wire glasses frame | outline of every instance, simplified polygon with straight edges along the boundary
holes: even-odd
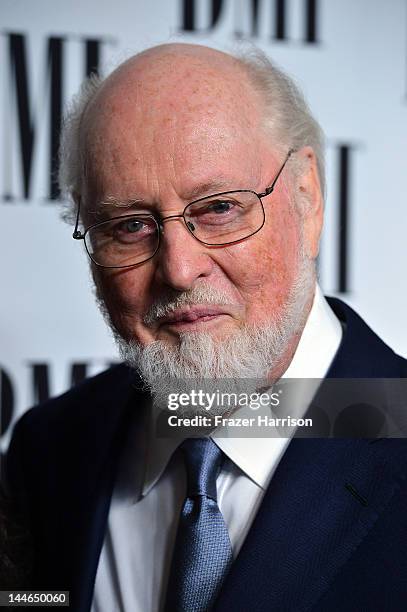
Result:
[[[158,217],[149,213],[136,213],[118,216],[92,224],[86,228],[83,233],[79,230],[80,208],[80,202],[78,205],[75,227],[72,236],[75,240],[84,240],[85,249],[92,262],[99,267],[106,268],[124,268],[133,267],[152,259],[159,249],[161,240],[161,235],[164,229],[163,222],[168,219],[182,218],[188,231],[196,240],[205,245],[212,247],[232,245],[247,239],[260,231],[264,225],[265,221],[265,214],[262,199],[272,193],[279,178],[289,158],[296,150],[290,148],[283,163],[276,175],[271,185],[264,190],[264,192],[258,193],[252,190],[231,190],[203,197],[187,204],[181,214],[171,215],[164,217]],[[262,220],[256,229],[248,234],[240,237],[231,241],[211,243],[201,239],[194,233],[196,229],[193,222],[186,218],[186,211],[193,209],[193,205],[198,205],[205,201],[210,201],[221,196],[231,195],[229,194],[251,194],[257,197],[261,207],[261,213]],[[105,227],[115,221],[130,219],[137,221],[141,219],[150,221],[155,224],[157,233],[156,244],[155,248],[151,254],[139,261],[135,261],[129,264],[115,265],[106,265],[96,261],[86,239],[95,229]]]

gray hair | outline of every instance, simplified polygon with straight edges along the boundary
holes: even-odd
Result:
[[[315,153],[322,192],[325,190],[324,151],[324,136],[319,124],[312,115],[302,94],[292,78],[276,67],[264,53],[257,49],[235,55],[254,88],[262,97],[265,107],[270,111],[265,113],[264,126],[273,136],[274,144],[297,150],[305,146],[310,146]],[[62,197],[69,201],[63,215],[64,219],[70,223],[74,222],[77,212],[76,205],[72,206],[75,194],[80,194],[84,168],[84,153],[81,149],[81,131],[83,119],[88,104],[92,101],[104,81],[102,77],[94,75],[84,81],[78,93],[72,100],[68,108],[63,124],[61,136],[58,179]]]
[[[266,111],[264,117],[264,126],[269,133],[273,135],[274,141],[284,147],[283,154],[287,152],[287,148],[297,150],[308,145],[313,149],[316,159],[322,194],[325,194],[325,162],[324,157],[325,139],[321,127],[313,116],[303,95],[293,79],[276,66],[262,51],[254,48],[250,51],[240,54],[237,58],[247,74],[254,88],[263,99]]]
[[[75,194],[80,194],[84,167],[84,153],[81,148],[81,130],[83,119],[87,106],[93,99],[105,79],[93,73],[89,78],[85,79],[82,84],[79,91],[72,99],[65,115],[62,127],[60,142],[58,180],[61,196],[69,202],[63,212],[63,218],[69,223],[74,223],[77,212],[77,205],[72,206]]]

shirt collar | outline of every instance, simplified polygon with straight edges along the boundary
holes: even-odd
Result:
[[[342,326],[330,307],[317,283],[312,307],[302,334],[292,361],[284,374],[282,378],[324,378],[339,347],[342,337]]]
[[[312,307],[293,358],[283,377],[288,378],[320,379],[324,378],[339,347],[342,336],[342,329],[340,323],[329,306],[317,284]],[[227,428],[221,433],[215,431],[211,436],[227,457],[261,488],[266,488],[273,471],[277,464],[288,443],[287,438],[236,438],[232,431],[229,438]],[[154,420],[155,416],[154,408],[151,412],[149,440],[145,473],[142,489],[142,496],[146,495],[158,480],[166,467],[172,455],[183,440],[167,438],[158,438],[155,434]]]

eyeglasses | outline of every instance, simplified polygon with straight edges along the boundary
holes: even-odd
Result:
[[[204,197],[187,204],[181,214],[160,217],[147,213],[122,215],[90,225],[83,233],[78,228],[80,211],[78,206],[76,222],[73,236],[74,240],[83,240],[88,254],[93,263],[104,268],[126,268],[141,264],[152,258],[159,250],[161,234],[164,230],[163,221],[170,219],[181,218],[190,234],[202,244],[213,247],[235,244],[252,236],[261,230],[265,222],[265,214],[262,199],[271,194],[290,156],[296,151],[291,148],[271,185],[260,194],[250,190],[242,190],[228,191]]]

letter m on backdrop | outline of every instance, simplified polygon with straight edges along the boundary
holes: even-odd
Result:
[[[282,42],[291,42],[295,41],[307,44],[318,44],[318,0],[299,0],[295,2],[289,0],[181,0],[181,8],[182,30],[186,32],[208,32],[216,27],[221,18],[228,15],[234,22],[234,35],[238,38],[245,36],[258,37],[260,32],[260,25],[265,19],[269,21],[268,28],[268,33],[271,40]],[[294,13],[299,13],[303,27],[303,31],[299,38],[290,33],[288,25]],[[206,11],[207,21],[206,26],[198,25],[199,18],[197,17]],[[234,9],[234,18],[230,14],[230,9]],[[247,27],[250,21],[252,26]]]
[[[42,71],[42,79],[38,78],[38,70],[33,70],[38,64],[38,55],[29,53],[27,49],[27,37],[20,33],[6,33],[6,51],[9,68],[6,87],[8,108],[4,109],[6,132],[3,138],[5,161],[3,200],[11,201],[17,198],[28,199],[33,196],[33,170],[36,166],[36,155],[38,151],[40,129],[47,127],[47,141],[45,156],[48,161],[46,172],[47,184],[41,194],[42,199],[55,200],[59,195],[56,178],[57,172],[57,162],[64,96],[63,85],[64,81],[65,53],[67,37],[61,36],[53,36],[45,38],[45,67]],[[98,71],[100,40],[94,39],[82,39],[85,58],[85,70],[81,77]],[[21,189],[16,193],[16,174],[14,166],[17,159],[21,180]],[[32,78],[35,71],[36,79]]]

